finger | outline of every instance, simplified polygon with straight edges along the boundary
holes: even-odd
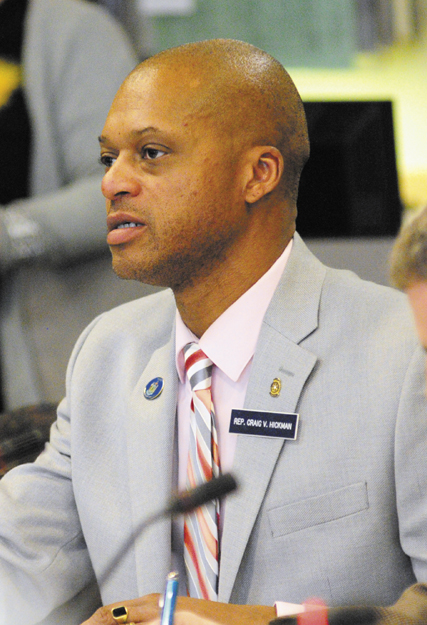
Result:
[[[158,604],[160,595],[156,594],[152,594],[139,598],[116,603],[101,607],[94,613],[92,617],[81,625],[120,625],[121,621],[125,625],[130,625],[134,623],[145,623],[153,620],[159,617],[160,612]],[[127,611],[127,617],[118,620],[114,619],[112,612],[113,608],[120,608],[125,607]]]

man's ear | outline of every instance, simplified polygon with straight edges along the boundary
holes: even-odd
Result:
[[[273,191],[278,185],[282,176],[284,167],[283,157],[279,150],[272,146],[255,146],[248,151],[247,171],[248,175],[244,192],[245,201],[248,203],[254,203],[260,200],[264,196]]]

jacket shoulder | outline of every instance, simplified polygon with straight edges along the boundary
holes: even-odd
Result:
[[[142,345],[154,350],[170,340],[175,321],[176,306],[171,290],[166,290],[125,303],[106,312],[96,317],[80,336],[74,348],[71,363],[83,352],[88,355],[91,359],[102,358],[102,354],[130,354],[141,349]]]

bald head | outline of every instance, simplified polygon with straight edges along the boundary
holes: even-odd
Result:
[[[281,194],[296,202],[300,174],[309,154],[309,145],[306,120],[301,99],[289,75],[278,61],[265,52],[249,44],[234,40],[218,39],[187,44],[161,52],[138,65],[126,81],[137,81],[148,72],[161,76],[175,86],[178,92],[186,96],[191,104],[188,114],[196,115],[215,125],[217,130],[233,141],[238,146],[272,145],[282,153],[285,165],[283,177],[278,189]]]

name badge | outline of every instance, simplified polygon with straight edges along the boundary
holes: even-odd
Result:
[[[299,414],[293,413],[282,413],[248,410],[244,409],[240,410],[232,409],[229,431],[231,433],[260,436],[283,438],[289,440],[296,440],[299,420]]]

